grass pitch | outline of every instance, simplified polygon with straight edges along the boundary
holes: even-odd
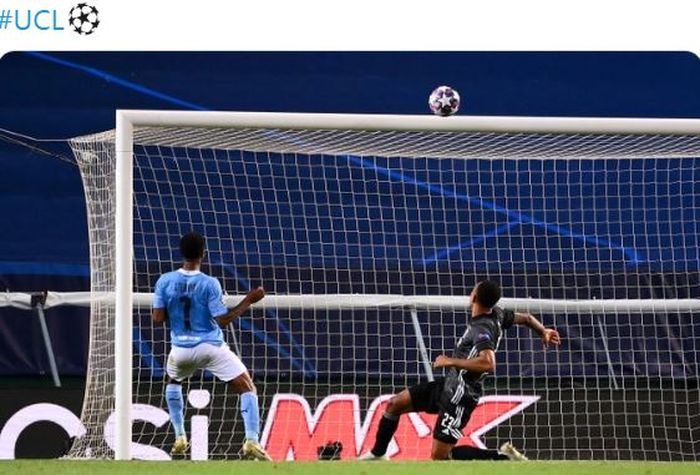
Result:
[[[14,461],[0,461],[0,474],[88,475],[111,474],[137,474],[172,475],[180,473],[189,475],[204,474],[208,475],[237,473],[255,475],[407,475],[411,474],[428,475],[567,475],[633,475],[700,475],[700,463],[616,462],[575,462],[553,461],[507,462],[369,462],[342,461],[332,462],[294,462],[280,463],[207,461],[203,462],[136,462],[39,460],[18,460]]]

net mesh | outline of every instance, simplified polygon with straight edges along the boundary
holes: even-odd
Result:
[[[539,340],[522,328],[508,330],[500,347],[496,374],[487,380],[484,399],[465,430],[464,443],[493,448],[510,439],[534,459],[698,460],[700,456],[698,365],[700,331],[691,310],[672,310],[675,300],[700,297],[699,251],[700,195],[700,142],[698,136],[648,135],[587,135],[142,127],[134,131],[134,216],[135,292],[151,292],[159,275],[179,267],[178,239],[192,229],[207,236],[208,256],[203,270],[221,281],[226,293],[240,295],[260,284],[272,295],[303,295],[302,303],[293,309],[258,308],[229,326],[225,337],[251,371],[261,396],[264,427],[263,441],[274,459],[316,459],[319,447],[331,441],[343,442],[342,458],[353,458],[371,445],[386,396],[430,377],[418,343],[425,343],[429,359],[451,351],[464,329],[468,296],[475,282],[486,277],[500,281],[505,297],[585,301],[617,298],[621,303],[602,312],[572,310],[538,314],[545,324],[559,328],[565,340],[560,350],[543,352]],[[136,458],[165,458],[173,439],[163,395],[164,365],[169,345],[165,328],[151,324],[148,306],[138,305],[134,317],[134,378]],[[71,143],[83,176],[88,210],[93,293],[114,291],[114,133],[108,132],[74,139]],[[70,457],[111,457],[110,416],[114,406],[114,309],[108,300],[92,304],[89,366],[82,420],[88,433],[74,442]],[[202,372],[187,384],[186,426],[192,440],[192,458],[237,458],[243,434],[237,396]],[[319,299],[326,294],[464,296],[464,309],[395,307],[339,310]],[[429,458],[434,414],[404,417],[389,453],[395,458]],[[625,308],[625,299],[658,299],[669,304],[669,311],[646,312]]]

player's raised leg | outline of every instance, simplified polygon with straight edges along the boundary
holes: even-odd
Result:
[[[379,423],[374,446],[370,451],[360,456],[358,460],[388,460],[386,453],[388,446],[398,427],[400,416],[405,413],[412,411],[413,407],[410,393],[407,388],[391,398]]]
[[[211,350],[209,364],[205,367],[219,379],[228,383],[231,391],[240,395],[240,410],[245,430],[245,439],[242,450],[244,458],[267,461],[272,461],[259,442],[260,426],[260,415],[257,390],[245,366],[237,355],[232,352],[228,346],[224,344]]]

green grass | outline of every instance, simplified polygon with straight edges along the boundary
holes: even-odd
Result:
[[[278,463],[209,461],[205,462],[135,462],[39,460],[18,460],[14,461],[0,461],[0,474],[45,474],[49,475],[150,474],[174,475],[180,473],[188,475],[204,474],[209,475],[217,474],[274,475],[284,474],[299,475],[406,475],[410,474],[429,475],[559,475],[649,475],[664,474],[673,475],[700,475],[700,463],[616,462],[588,462],[534,461],[521,463],[513,462],[363,462],[344,461],[332,462],[298,462]]]

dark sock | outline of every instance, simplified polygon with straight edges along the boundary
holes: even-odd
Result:
[[[383,456],[386,452],[389,444],[398,427],[399,421],[399,416],[395,416],[390,414],[385,413],[381,419],[379,425],[376,436],[376,440],[374,446],[371,451],[375,456]]]
[[[507,456],[499,453],[497,450],[490,450],[477,448],[464,445],[462,446],[457,446],[452,449],[449,457],[454,460],[508,460]]]

